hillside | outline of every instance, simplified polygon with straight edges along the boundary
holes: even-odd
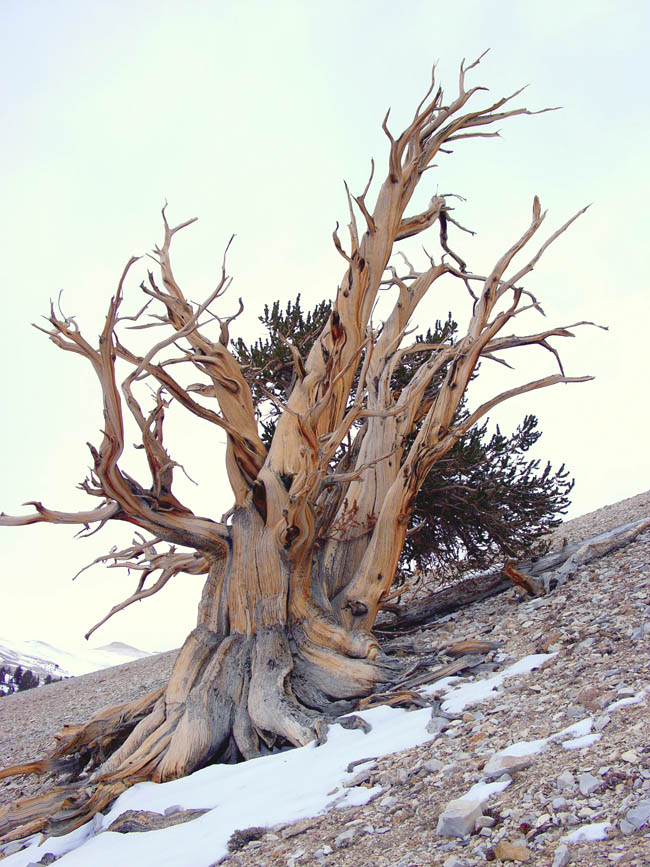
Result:
[[[366,760],[329,793],[331,802],[345,794],[346,804],[298,822],[280,822],[232,841],[242,847],[222,862],[234,866],[327,864],[343,867],[410,867],[439,864],[449,867],[467,867],[510,858],[535,865],[650,864],[650,827],[643,817],[650,814],[650,610],[650,530],[626,546],[581,568],[567,584],[543,598],[527,599],[515,589],[475,604],[401,637],[405,658],[437,654],[442,665],[451,660],[445,649],[461,640],[478,638],[499,644],[458,676],[419,690],[441,696],[441,705],[425,736],[398,753],[367,752],[359,731],[345,734],[357,737],[355,760]],[[46,751],[53,733],[65,722],[81,721],[104,704],[127,700],[165,683],[175,655],[171,652],[5,698],[0,703],[0,730],[11,733],[0,741],[0,766],[16,763]],[[508,748],[520,761],[509,760],[511,782],[483,803],[479,831],[461,841],[437,834],[438,821],[451,800],[461,797],[486,778],[496,753]],[[650,514],[650,492],[565,523],[554,535],[554,545],[577,541]],[[209,865],[220,858],[203,853],[195,860],[173,861],[173,853],[161,853],[159,839],[172,829],[146,834],[98,835],[87,846],[104,837],[117,840],[112,863],[129,863],[131,841],[147,843],[151,864]],[[2,802],[38,791],[43,782],[28,778],[6,783],[0,791]],[[6,862],[17,867],[57,846],[50,840],[36,857],[19,852]],[[191,823],[175,827],[178,839],[198,838]],[[63,856],[62,865],[82,864],[80,850]],[[570,834],[604,836],[604,840],[561,841]],[[432,716],[429,708],[395,720],[417,720],[416,714]],[[306,770],[305,793],[318,785]],[[514,664],[535,657],[535,668]],[[225,821],[222,810],[215,810],[216,821]],[[347,806],[354,791],[357,806]],[[92,864],[108,863],[93,855]],[[156,787],[162,799],[167,786]]]
[[[0,665],[13,668],[20,666],[31,671],[43,680],[49,674],[56,678],[63,678],[75,676],[106,668],[114,667],[122,663],[150,656],[149,653],[121,642],[114,642],[101,647],[92,647],[85,645],[69,648],[61,648],[40,640],[23,640],[0,638]]]

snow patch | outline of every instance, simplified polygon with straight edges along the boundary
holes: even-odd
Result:
[[[606,839],[607,835],[607,831],[611,826],[609,822],[604,822],[600,823],[594,823],[581,826],[563,837],[562,841],[566,843],[574,843],[586,841],[598,841]]]
[[[625,706],[641,703],[646,695],[646,690],[642,690],[641,692],[634,696],[621,699],[613,703],[606,708],[606,711],[612,711]]]
[[[342,799],[332,803],[331,791],[351,777],[346,771],[348,763],[363,755],[380,756],[404,750],[432,740],[425,727],[431,716],[428,708],[411,712],[383,706],[358,713],[372,725],[368,735],[359,730],[346,730],[337,724],[330,728],[327,742],[319,747],[313,745],[265,756],[235,765],[212,765],[188,777],[162,784],[142,783],[127,790],[100,821],[103,832],[91,838],[91,823],[69,835],[50,839],[40,846],[34,845],[5,859],[2,867],[21,867],[38,860],[48,851],[62,855],[61,867],[112,867],[116,864],[154,864],[158,867],[207,867],[226,853],[228,840],[234,830],[256,825],[269,826],[318,815],[334,805],[340,808],[364,804],[382,791],[382,787],[341,789]],[[105,831],[112,821],[127,809],[162,812],[173,804],[188,808],[203,808],[211,811],[191,822],[145,833],[121,834]]]
[[[481,804],[485,803],[492,795],[504,790],[513,781],[509,779],[490,783],[484,782],[480,782],[472,786],[465,795],[461,796],[461,800],[473,800],[481,802]]]
[[[515,743],[499,751],[498,755],[511,756],[517,757],[529,755],[533,755],[542,751],[546,746],[550,738],[546,738],[528,742],[524,741]]]
[[[549,740],[561,740],[568,736],[572,738],[582,737],[588,735],[591,731],[593,724],[593,719],[589,717],[570,725],[559,732],[549,737]]]
[[[532,654],[507,667],[502,671],[487,678],[458,686],[445,692],[442,708],[443,713],[460,713],[469,705],[495,697],[498,689],[507,678],[525,674],[541,666],[556,655],[556,652],[547,654]],[[450,678],[445,678],[426,687],[421,691],[425,695],[431,695],[448,686]]]
[[[562,742],[562,747],[569,750],[585,748],[591,746],[602,738],[600,733],[594,733]]]

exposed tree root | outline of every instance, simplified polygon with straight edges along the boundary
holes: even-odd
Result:
[[[40,831],[48,836],[69,833],[105,809],[128,787],[144,780],[160,782],[176,779],[215,761],[230,762],[252,758],[277,744],[302,745],[326,740],[328,723],[353,709],[357,697],[368,695],[382,682],[395,675],[398,664],[379,653],[375,659],[350,658],[310,641],[304,627],[296,628],[292,639],[282,627],[265,627],[252,637],[236,634],[223,637],[202,625],[193,630],[179,653],[168,685],[135,701],[104,709],[83,725],[65,726],[57,736],[57,746],[44,758],[0,771],[0,778],[35,773],[68,773],[68,782],[36,797],[19,800],[0,809],[0,842],[12,841]],[[352,634],[345,649],[360,653],[363,645],[372,649],[377,643]]]

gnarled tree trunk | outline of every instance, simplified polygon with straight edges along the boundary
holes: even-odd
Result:
[[[447,104],[433,82],[407,128],[396,139],[383,121],[389,144],[388,170],[371,212],[366,202],[373,175],[361,196],[348,195],[350,243],[345,251],[336,231],[333,239],[347,266],[328,321],[305,358],[291,345],[296,379],[268,447],[262,440],[247,377],[257,375],[263,389],[264,371],[243,371],[229,348],[231,316],[219,318],[210,308],[229,287],[224,264],[218,287],[202,305],[190,304],[176,280],[169,260],[172,238],[186,223],[171,229],[163,210],[165,238],[157,253],[163,285],[150,273],[141,286],[148,304],[132,317],[120,317],[124,283],[135,260],[129,261],[111,303],[97,349],[89,344],[73,320],[51,311],[49,336],[57,346],[89,360],[97,375],[104,398],[103,443],[93,454],[94,471],[81,487],[102,501],[96,509],[74,514],[52,511],[35,502],[36,513],[23,517],[0,516],[0,524],[128,522],[144,531],[129,549],[100,557],[142,572],[135,593],[107,615],[158,591],[175,573],[208,573],[196,626],[180,652],[167,688],[142,700],[98,713],[88,724],[64,730],[53,753],[41,761],[7,770],[3,775],[67,768],[66,756],[80,755],[92,773],[90,784],[61,786],[44,797],[0,810],[0,836],[18,837],[38,829],[57,834],[81,824],[134,782],[171,780],[213,761],[248,759],[279,740],[299,745],[326,737],[327,722],[354,708],[355,701],[396,676],[394,667],[370,631],[393,582],[415,495],[436,462],[494,405],[515,395],[557,383],[584,381],[560,373],[501,392],[465,416],[456,413],[481,358],[497,359],[506,349],[537,344],[557,355],[548,338],[570,336],[569,326],[533,334],[498,336],[521,311],[540,306],[521,284],[549,244],[565,231],[575,216],[551,235],[524,266],[506,276],[514,258],[538,231],[545,217],[535,197],[530,225],[486,275],[473,274],[448,245],[448,224],[455,223],[445,197],[434,195],[424,212],[405,214],[422,176],[446,143],[494,134],[482,129],[527,109],[502,109],[513,96],[463,114],[464,107],[480,88],[465,89],[465,68],[461,68],[458,96]],[[163,446],[163,414],[171,401],[227,433],[226,465],[236,504],[221,522],[196,515],[172,493],[174,463]],[[456,341],[408,344],[409,321],[421,300],[436,280],[453,278],[469,294],[471,309],[465,335]],[[400,241],[437,225],[442,257],[419,272],[407,261],[402,274],[389,261]],[[153,324],[167,326],[168,334],[141,356],[124,344],[120,330],[123,319],[139,320],[152,301],[161,309]],[[147,488],[119,468],[124,446],[124,405],[140,431],[152,482]],[[393,292],[394,308],[380,328],[370,318],[380,289]],[[395,382],[395,368],[411,353],[426,358],[404,384]],[[146,380],[157,383],[155,406],[146,414],[136,394]],[[203,376],[202,383],[187,385],[171,373],[187,366]],[[118,389],[116,364],[131,370]],[[146,588],[146,578],[158,570],[161,577]]]

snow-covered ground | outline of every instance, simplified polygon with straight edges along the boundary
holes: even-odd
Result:
[[[112,867],[116,864],[136,864],[143,867],[208,867],[226,854],[229,838],[235,830],[255,826],[267,827],[314,816],[329,810],[363,804],[382,792],[381,787],[349,786],[349,782],[364,766],[359,760],[379,757],[436,740],[425,728],[432,715],[429,708],[409,711],[382,706],[357,714],[371,724],[370,733],[331,726],[326,743],[275,753],[235,765],[213,765],[185,778],[163,784],[143,783],[131,788],[118,798],[108,813],[65,836],[50,838],[39,845],[40,835],[35,835],[31,846],[4,859],[6,867],[25,867],[49,852],[59,857],[64,867]],[[442,709],[454,713],[496,697],[505,678],[532,673],[556,654],[528,655],[497,674],[468,684],[454,685],[460,678],[447,678],[423,688],[422,692],[443,692]],[[148,832],[124,834],[106,831],[112,822],[126,810],[167,811],[202,808],[210,811],[190,822]],[[601,735],[591,733],[593,721],[590,716],[537,741],[515,743],[495,755],[532,756],[556,742],[567,750],[587,745]],[[510,784],[507,774],[494,783],[479,779],[462,798],[483,803]],[[586,839],[604,839],[608,823],[581,826],[563,838],[567,844]],[[643,700],[643,693],[611,703],[608,712]],[[346,769],[350,762],[358,763],[350,773]]]
[[[119,642],[99,647],[81,643],[64,647],[56,647],[46,642],[38,640],[30,640],[8,639],[0,637],[0,664],[13,667],[20,666],[24,669],[28,669],[38,675],[49,674],[57,678],[81,675],[97,670],[110,667],[148,656],[146,652]]]
[[[364,766],[358,765],[348,774],[348,763],[398,752],[437,738],[425,730],[432,712],[427,708],[410,712],[383,706],[359,713],[372,726],[370,733],[331,726],[326,744],[275,753],[237,765],[213,765],[185,778],[164,784],[142,783],[127,790],[115,803],[108,814],[63,837],[50,838],[39,846],[37,834],[31,846],[5,859],[6,867],[25,867],[50,852],[60,857],[65,867],[113,867],[114,863],[138,864],[142,867],[207,867],[226,854],[228,840],[235,830],[259,825],[267,827],[317,815],[328,810],[365,803],[381,792],[381,788],[344,787]],[[458,714],[466,707],[494,698],[505,678],[528,674],[548,661],[555,654],[536,654],[523,658],[500,673],[466,685],[454,686],[458,678],[442,680],[422,690],[444,692],[442,708]],[[105,831],[125,810],[145,810],[163,813],[171,808],[210,810],[191,822],[149,832],[124,834]],[[589,737],[593,722],[588,718],[572,725],[539,742],[515,743],[502,752],[508,755],[529,755],[543,750],[549,742],[560,742],[567,749]],[[508,777],[494,783],[478,781],[464,797],[484,801],[508,785]],[[620,701],[611,705],[609,711],[624,704]],[[640,701],[638,696],[624,702]]]

